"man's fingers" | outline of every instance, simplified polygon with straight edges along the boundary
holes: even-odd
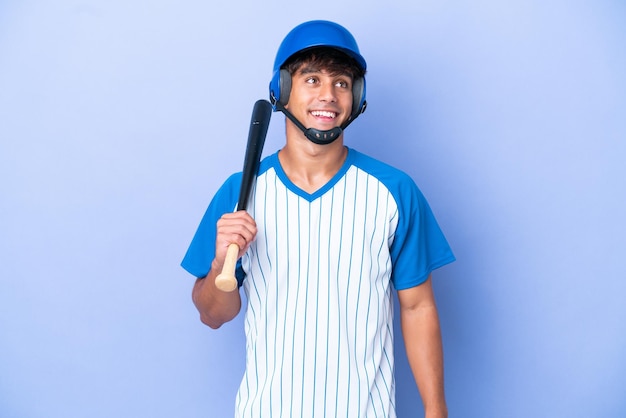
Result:
[[[240,248],[239,257],[243,254],[254,240],[257,233],[257,228],[254,219],[245,211],[239,211],[237,212],[224,214],[217,222],[216,257],[221,261],[224,259],[228,246],[234,243]]]
[[[240,236],[247,242],[251,242],[256,235],[257,231],[255,224],[237,222],[223,221],[218,221],[218,234],[221,234],[232,239],[236,239],[236,235]],[[234,242],[238,243],[235,241],[231,241]]]

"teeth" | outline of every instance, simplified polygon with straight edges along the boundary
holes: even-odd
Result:
[[[334,112],[326,111],[313,111],[310,113],[314,116],[326,117],[333,118],[335,117],[335,113]]]

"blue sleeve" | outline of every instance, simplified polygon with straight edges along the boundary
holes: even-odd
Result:
[[[216,224],[218,220],[223,214],[232,212],[236,209],[241,178],[241,172],[231,176],[221,187],[214,196],[199,225],[188,249],[182,261],[181,266],[187,271],[198,278],[205,277],[208,273],[215,254]]]
[[[454,261],[455,258],[449,245],[432,212],[431,208],[421,192],[412,180],[408,177],[399,184],[396,192],[392,191],[398,203],[398,223],[393,242],[390,249],[393,266],[392,280],[397,290],[405,289],[416,286],[426,281],[432,271]]]

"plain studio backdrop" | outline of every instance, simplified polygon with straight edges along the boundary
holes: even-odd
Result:
[[[368,109],[346,132],[346,143],[408,172],[426,195],[459,260],[433,274],[445,345],[447,399],[452,417],[575,417],[614,418],[626,416],[626,4],[621,1],[507,1],[354,0],[305,3],[178,0],[98,0],[0,1],[0,416],[4,418],[232,417],[234,398],[244,365],[244,337],[241,316],[215,332],[201,324],[190,297],[193,279],[178,266],[212,194],[231,172],[241,170],[252,104],[266,96],[275,52],[286,33],[301,21],[321,18],[339,21],[355,35],[368,62]],[[420,417],[422,407],[398,336],[398,417]],[[264,155],[283,144],[284,116],[274,113]]]

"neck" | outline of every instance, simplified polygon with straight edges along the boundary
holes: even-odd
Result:
[[[311,142],[304,138],[299,141],[288,141],[284,148],[280,150],[278,157],[282,167],[289,179],[297,186],[308,193],[312,193],[326,184],[341,168],[349,152],[340,139],[328,145],[318,145]]]

